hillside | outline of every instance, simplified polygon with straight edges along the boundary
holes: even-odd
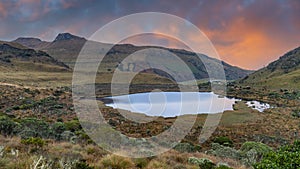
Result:
[[[37,38],[23,37],[19,37],[21,38],[17,38],[16,40],[12,41],[16,43],[22,44],[27,47],[29,48],[36,49],[41,49],[50,44],[48,43],[50,42],[43,41]]]
[[[68,65],[72,67],[73,67],[75,61],[82,47],[86,41],[86,39],[79,37],[73,35],[68,33],[60,33],[62,34],[58,34],[54,41],[50,42],[43,41],[37,38],[29,38],[31,37],[23,38],[19,38],[13,41],[14,42],[21,44],[27,47],[46,52],[52,56],[56,59],[63,62]]]
[[[242,85],[247,85],[249,86],[261,88],[276,89],[282,88],[287,89],[299,89],[300,83],[300,47],[290,51],[282,56],[277,60],[271,63],[266,67],[261,69],[239,81],[238,83]]]
[[[44,51],[48,53],[55,58],[63,62],[69,66],[73,67],[77,57],[82,47],[87,40],[81,37],[76,36],[69,33],[62,33],[57,36],[53,42],[46,42],[32,38],[27,38],[17,39],[12,42],[17,42],[25,46]],[[176,49],[165,48],[161,47],[151,46],[151,48],[157,48],[166,50],[173,53],[182,59],[190,68],[194,74],[197,79],[202,79],[209,78],[204,65],[203,66],[202,59],[211,67],[216,67],[221,66],[216,60],[205,55],[201,55],[201,60],[197,57],[195,53],[184,50]],[[102,69],[98,70],[101,72],[111,72],[118,66],[121,61],[129,55],[133,53],[142,49],[149,48],[149,46],[136,46],[129,44],[120,44],[114,46],[108,53],[102,64]],[[227,80],[234,80],[242,78],[246,76],[253,71],[246,70],[236,67],[229,65],[228,63],[222,62],[224,67]],[[149,71],[150,72],[158,74],[162,76],[166,77],[169,76],[160,71],[154,70]],[[104,48],[111,45],[101,43],[97,43],[100,47]],[[135,63],[126,63],[129,65],[122,65],[126,67]]]
[[[56,60],[46,53],[42,51],[36,51],[32,49],[27,48],[19,44],[10,42],[3,42],[3,40],[0,44],[0,69],[2,72],[19,71],[56,71],[62,71],[67,70],[70,68],[68,66],[63,63]]]

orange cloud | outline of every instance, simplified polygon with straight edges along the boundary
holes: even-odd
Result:
[[[275,60],[280,56],[289,50],[295,47],[295,41],[285,41],[285,38],[276,35],[268,32],[268,30],[273,28],[269,28],[263,29],[257,26],[255,21],[250,22],[241,17],[230,23],[231,24],[226,25],[226,29],[222,30],[214,30],[203,28],[208,37],[212,40],[222,60],[226,61],[231,64],[244,68],[249,69],[257,69],[261,67],[266,66],[270,61]],[[300,39],[297,44],[300,45]]]

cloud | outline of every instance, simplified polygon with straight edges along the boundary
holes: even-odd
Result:
[[[300,34],[300,1],[294,0],[289,0],[285,1],[279,0],[242,0],[218,1],[192,0],[188,2],[181,0],[175,2],[166,0],[162,1],[158,0],[149,1],[143,0],[130,0],[126,1],[116,0],[107,1],[103,0],[63,0],[59,1],[55,0],[4,0],[0,2],[0,35],[2,40],[11,40],[21,36],[35,36],[43,38],[45,40],[53,40],[58,33],[63,32],[69,32],[82,36],[88,37],[101,27],[107,23],[122,16],[138,12],[161,12],[173,14],[188,20],[204,31],[214,44],[222,59],[232,64],[251,69],[256,69],[268,64],[271,61],[276,59],[287,51],[300,45],[299,32]],[[166,46],[175,47],[180,44],[168,39],[157,38]],[[175,34],[182,33],[177,27],[170,25],[170,27],[162,27],[156,30],[162,29],[167,30]],[[183,33],[195,41],[200,40],[192,34],[188,32]],[[136,39],[135,43],[140,43]],[[156,43],[160,42],[152,40]]]
[[[292,1],[294,5],[287,5],[289,1],[282,3],[279,1],[247,1],[247,3],[238,3],[241,1],[231,1],[223,5],[224,1],[214,1],[210,3],[206,3],[202,5],[203,9],[197,19],[193,18],[196,24],[205,32],[215,45],[222,59],[230,63],[244,68],[253,69],[257,69],[266,65],[271,61],[276,59],[286,52],[300,45],[300,40],[296,35],[300,33],[298,16],[300,16],[299,10],[295,10],[300,7],[298,2]],[[202,13],[206,14],[205,17]],[[197,17],[197,15],[192,16]]]

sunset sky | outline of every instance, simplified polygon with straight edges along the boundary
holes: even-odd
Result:
[[[300,45],[300,0],[188,0],[175,1],[167,0],[106,0],[108,1],[91,0],[0,0],[0,39],[10,41],[22,36],[31,37],[37,37],[47,41],[52,41],[58,33],[67,32],[87,38],[104,25],[122,16],[139,12],[162,12],[172,14],[186,19],[201,29],[210,39],[216,48],[222,60],[237,66],[248,69],[258,69],[277,59],[286,52]]]

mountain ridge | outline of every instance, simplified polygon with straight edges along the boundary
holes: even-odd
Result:
[[[68,40],[86,40],[85,38],[74,35],[70,33],[59,33],[56,37],[53,42]]]
[[[244,77],[253,72],[253,71],[240,68],[236,66],[232,66],[224,61],[220,61],[216,59],[201,54],[197,54],[183,49],[173,49],[164,47],[154,46],[137,46],[130,44],[121,44],[113,45],[102,43],[94,42],[103,47],[111,46],[112,47],[107,54],[107,59],[103,60],[107,62],[105,62],[104,67],[101,71],[113,71],[118,64],[127,56],[139,50],[147,48],[154,48],[166,50],[173,53],[183,60],[191,69],[195,75],[196,79],[204,79],[208,78],[205,66],[202,62],[204,60],[208,62],[210,66],[215,66],[216,69],[219,65],[220,66],[218,62],[220,62],[224,68],[227,80],[235,80]],[[87,41],[86,39],[69,33],[59,33],[56,37],[52,42],[39,41],[41,44],[32,45],[32,39],[27,38],[28,42],[24,38],[22,41],[18,40],[12,41],[15,42],[20,43],[25,46],[32,47],[37,50],[41,50],[48,53],[55,58],[63,62],[69,66],[73,67],[80,52],[82,47]],[[165,73],[157,73],[164,76],[165,76]],[[201,60],[197,56],[201,55]],[[36,39],[35,42],[39,42]]]
[[[272,88],[276,89],[281,88],[298,89],[299,91],[300,81],[300,47],[298,47],[286,53],[278,59],[272,62],[267,66],[247,76],[243,79],[242,79],[237,82],[241,85],[245,85],[266,88]]]
[[[63,63],[59,61],[58,61],[46,53],[42,51],[37,51],[33,49],[27,48],[17,45],[16,45],[11,42],[3,42],[3,40],[0,44],[0,68],[1,70],[10,71],[29,71],[41,69],[39,70],[43,71],[41,70],[57,71],[68,70],[69,68],[68,66]]]

